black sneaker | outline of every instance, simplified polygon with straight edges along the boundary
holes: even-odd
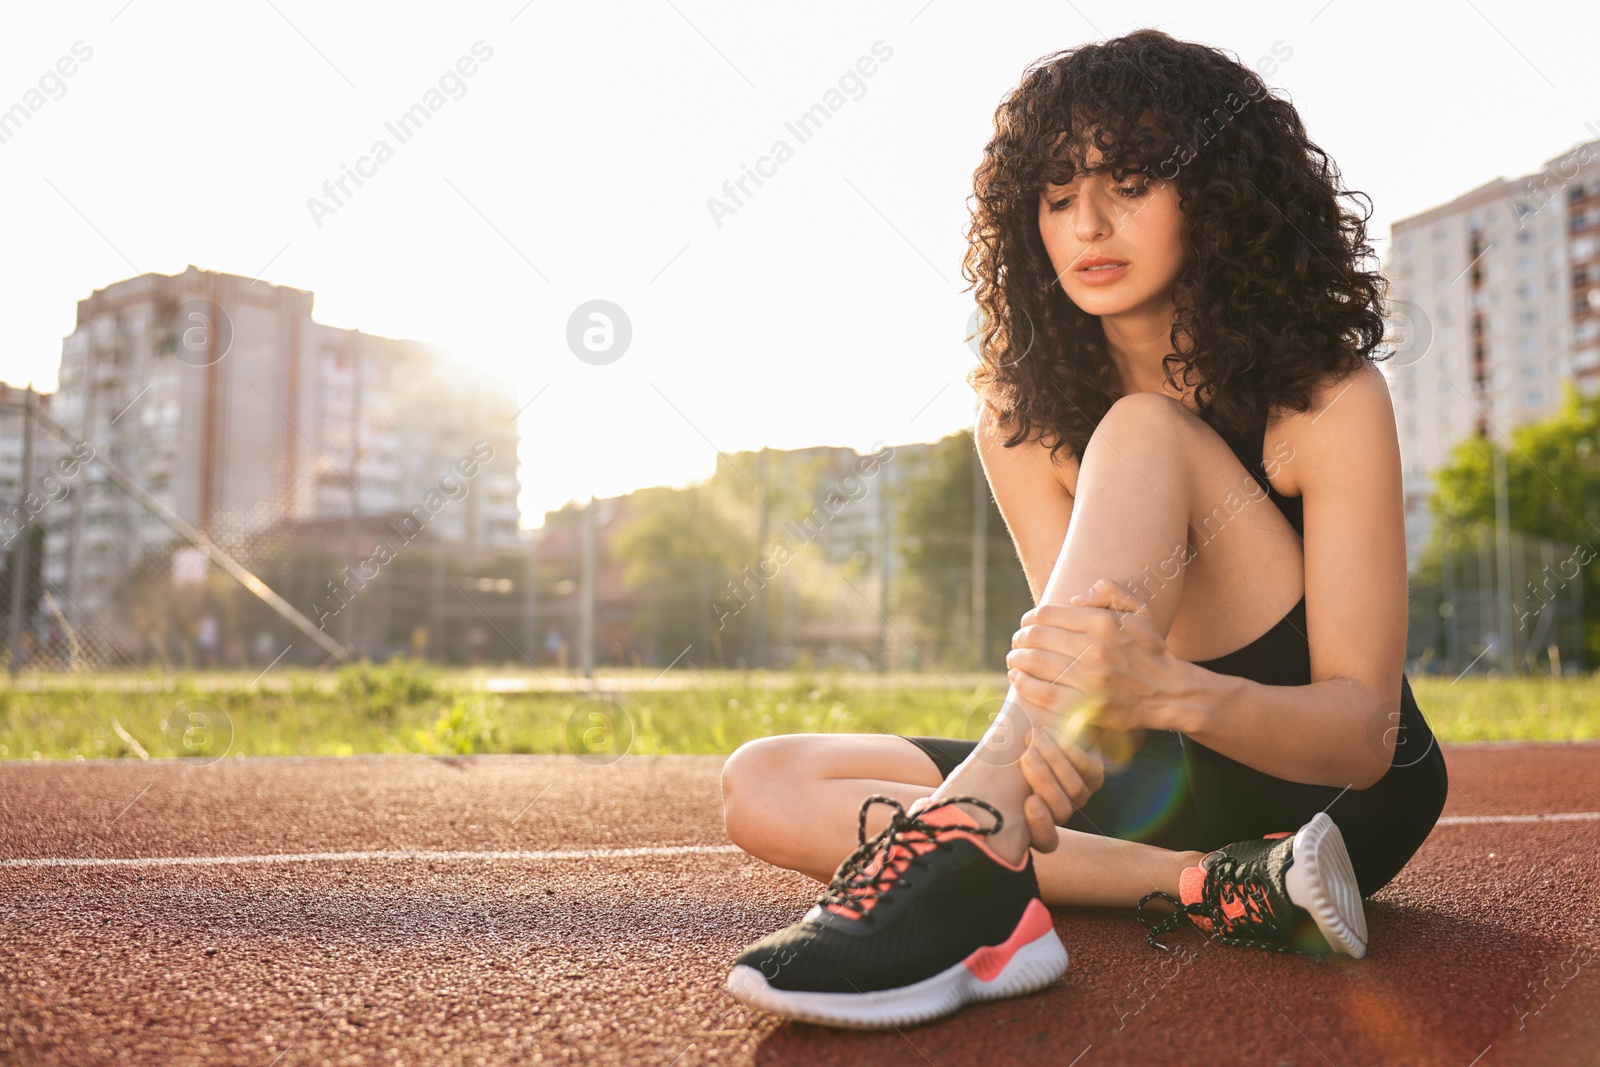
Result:
[[[797,922],[754,943],[739,956],[726,984],[730,993],[747,1005],[808,1022],[865,1029],[917,1024],[950,1014],[969,1001],[1005,998],[1040,990],[1064,974],[1069,959],[1039,894],[1030,851],[1020,864],[1006,863],[983,841],[1004,823],[998,810],[972,797],[945,797],[911,816],[895,799],[875,794],[861,805],[858,848],[843,862],[814,906]],[[874,802],[896,809],[889,825],[868,841],[865,832],[866,815]],[[985,830],[956,801],[977,805],[995,816],[995,825]]]
[[[1135,918],[1149,930],[1146,941],[1166,951],[1158,936],[1178,928],[1185,917],[1219,943],[1310,955],[1335,952],[1359,958],[1365,954],[1368,933],[1362,899],[1348,853],[1336,824],[1324,813],[1318,813],[1296,833],[1283,832],[1229,845],[1205,855],[1200,866],[1187,868],[1180,878],[1180,901],[1163,892],[1150,893],[1139,901]],[[1148,921],[1143,913],[1146,902],[1159,897],[1179,907],[1158,922]]]

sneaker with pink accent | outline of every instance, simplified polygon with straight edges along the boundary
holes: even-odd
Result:
[[[1205,855],[1200,866],[1186,868],[1180,877],[1178,900],[1163,892],[1149,893],[1137,903],[1136,918],[1148,931],[1147,942],[1155,948],[1169,949],[1157,939],[1181,925],[1185,917],[1219,943],[1259,948],[1285,953],[1316,955],[1334,952],[1360,958],[1366,953],[1368,931],[1359,886],[1339,828],[1326,813],[1319,813],[1296,832],[1282,832],[1228,845]],[[1159,897],[1179,907],[1156,923],[1144,916],[1146,903]]]
[[[876,794],[861,805],[858,848],[843,862],[813,907],[797,922],[758,941],[740,953],[726,986],[740,1002],[777,1014],[824,1025],[869,1029],[913,1025],[948,1015],[970,1001],[1005,998],[1038,991],[1056,981],[1067,969],[1068,955],[1040,898],[1030,851],[1020,864],[1006,863],[983,840],[1004,825],[999,811],[975,797],[945,797],[910,815],[897,800]],[[896,809],[887,828],[869,840],[865,832],[867,812],[877,802]],[[994,825],[985,829],[955,803],[970,803],[994,815]]]

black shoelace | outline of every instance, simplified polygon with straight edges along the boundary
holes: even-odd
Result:
[[[858,846],[840,866],[817,901],[821,906],[838,905],[853,911],[870,922],[875,918],[865,907],[866,902],[896,884],[909,888],[912,883],[903,880],[904,871],[913,866],[929,866],[924,856],[911,846],[911,841],[933,841],[935,849],[946,850],[955,846],[936,837],[939,832],[954,829],[981,836],[995,834],[1003,825],[1003,815],[984,800],[968,796],[947,797],[928,806],[912,816],[899,801],[885,795],[873,795],[861,804],[858,826]],[[984,809],[994,816],[995,824],[991,827],[954,827],[924,822],[923,815],[956,802],[970,803]],[[896,810],[887,827],[868,840],[865,829],[868,811],[876,803],[887,804]],[[866,869],[871,859],[882,850],[885,861],[870,874]],[[896,848],[903,849],[903,855],[896,856]]]
[[[1136,905],[1136,920],[1147,929],[1146,941],[1150,946],[1170,952],[1171,947],[1160,942],[1159,937],[1177,929],[1188,915],[1204,917],[1212,923],[1211,938],[1221,944],[1259,948],[1286,954],[1303,954],[1297,949],[1283,941],[1220,933],[1225,929],[1256,929],[1277,933],[1281,930],[1270,903],[1271,889],[1267,881],[1238,860],[1225,854],[1212,861],[1205,880],[1200,901],[1184,904],[1165,892],[1157,891],[1145,895]],[[1175,905],[1175,911],[1153,923],[1143,914],[1146,904],[1157,897]],[[1242,904],[1244,914],[1230,919],[1224,915],[1221,905],[1225,902]]]

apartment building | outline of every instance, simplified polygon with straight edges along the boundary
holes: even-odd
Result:
[[[1588,394],[1600,386],[1600,140],[1555,156],[1538,172],[1510,180],[1498,178],[1440,206],[1396,222],[1392,227],[1388,261],[1393,335],[1399,343],[1396,357],[1385,366],[1395,404],[1403,468],[1409,560],[1414,568],[1432,528],[1426,502],[1433,489],[1432,476],[1457,442],[1470,435],[1496,437],[1516,426],[1545,417],[1560,406],[1563,381],[1573,381]]]
[[[78,302],[76,328],[64,340],[53,418],[124,470],[170,510],[226,548],[243,552],[259,532],[346,516],[402,515],[423,501],[453,464],[483,439],[494,452],[460,505],[442,509],[428,529],[432,538],[478,550],[518,547],[515,392],[434,346],[329,326],[312,320],[313,293],[191,266],[180,275],[147,274],[117,282]],[[45,572],[82,611],[94,617],[126,568],[176,537],[154,513],[107,483],[99,464],[90,464],[84,489],[51,510]]]
[[[0,382],[0,550],[6,549],[24,528],[31,525],[43,508],[53,502],[50,498],[61,493],[60,479],[47,483],[44,478],[51,473],[51,458],[36,438],[32,482],[35,499],[31,505],[25,507],[23,474],[25,445],[24,409],[29,389]],[[49,414],[53,394],[34,391],[36,410]]]

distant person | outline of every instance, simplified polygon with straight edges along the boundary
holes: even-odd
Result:
[[[196,625],[196,643],[199,650],[199,658],[202,666],[211,667],[216,665],[218,657],[219,628],[218,621],[214,615],[208,613],[200,616]]]
[[[750,854],[828,883],[810,911],[739,954],[727,986],[741,1001],[782,1015],[841,1026],[896,1027],[944,1016],[969,1001],[1030,993],[1060,978],[1068,960],[1046,904],[1130,908],[1150,945],[1187,922],[1224,944],[1285,952],[1365,954],[1368,934],[1363,899],[1393,879],[1426,839],[1446,801],[1446,765],[1405,678],[1407,579],[1397,430],[1378,349],[1384,334],[1384,279],[1372,268],[1363,215],[1345,210],[1339,175],[1290,105],[1226,52],[1147,29],[1041,58],[1001,104],[974,180],[974,213],[965,265],[982,314],[975,442],[1036,602],[1014,637],[1005,709],[981,741],[884,735],[782,735],[746,743],[725,764],[723,787],[727,833]]]

